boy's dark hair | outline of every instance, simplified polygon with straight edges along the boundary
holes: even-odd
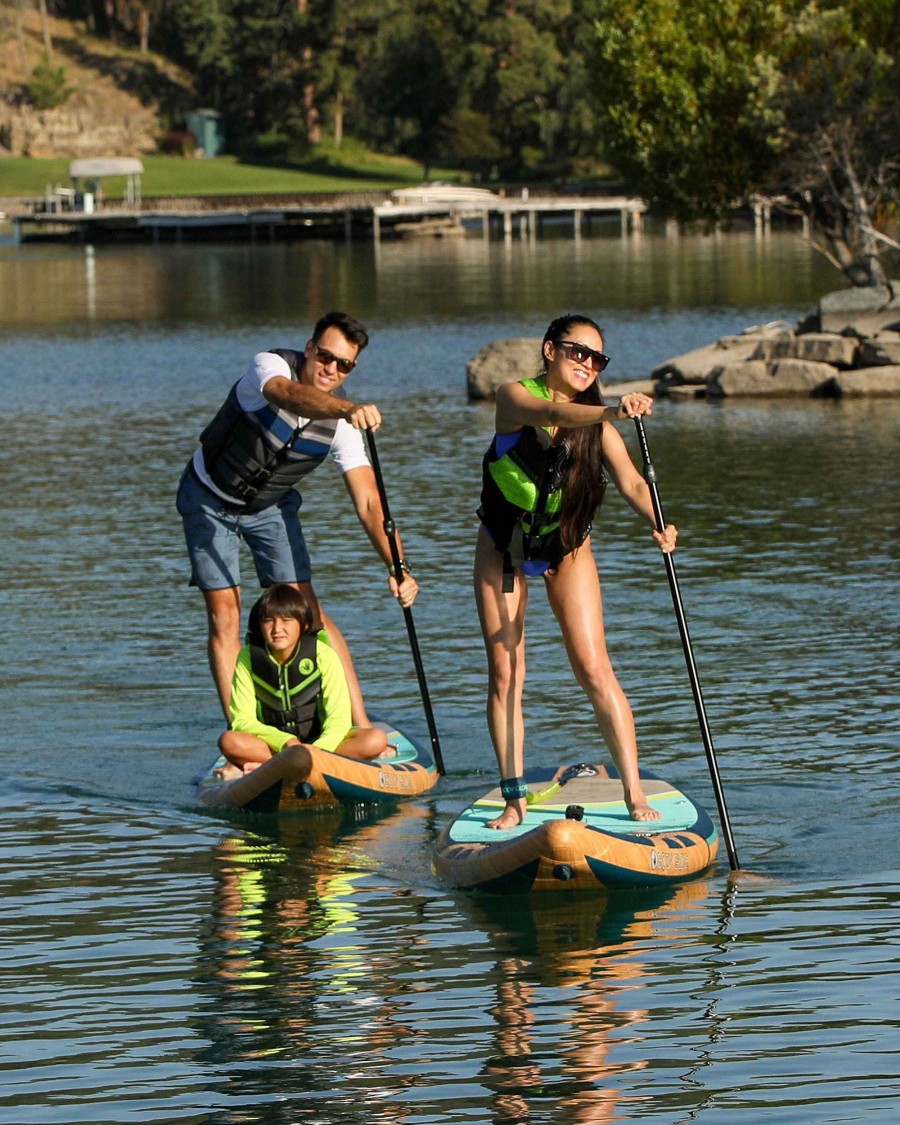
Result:
[[[284,583],[277,583],[267,588],[251,609],[248,624],[248,642],[262,645],[261,622],[279,616],[293,618],[299,622],[302,636],[312,630],[314,622],[314,613],[308,599],[299,589]]]
[[[368,332],[361,322],[350,315],[339,311],[333,311],[325,314],[317,321],[312,334],[312,339],[317,343],[326,330],[330,327],[335,327],[344,335],[347,340],[356,345],[361,352],[367,345],[369,340]]]

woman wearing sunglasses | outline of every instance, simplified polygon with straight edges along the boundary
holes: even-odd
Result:
[[[552,321],[541,344],[542,371],[535,377],[502,386],[497,391],[495,436],[484,459],[482,499],[474,578],[476,599],[489,662],[488,723],[498,762],[505,809],[489,826],[498,829],[512,828],[525,818],[523,687],[525,676],[524,627],[528,596],[527,576],[541,576],[563,636],[570,663],[594,710],[601,733],[619,770],[630,815],[637,821],[657,820],[660,814],[648,805],[638,774],[638,751],[632,711],[613,669],[606,648],[599,577],[590,542],[591,525],[609,478],[632,508],[645,519],[662,551],[674,550],[678,531],[671,524],[661,533],[656,531],[649,488],[634,465],[619,433],[607,423],[651,413],[652,399],[641,393],[625,394],[617,406],[603,405],[597,379],[609,362],[600,328],[587,316],[567,315]]]

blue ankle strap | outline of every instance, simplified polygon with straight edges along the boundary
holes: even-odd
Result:
[[[504,801],[508,801],[525,798],[528,792],[528,787],[523,777],[501,778],[500,791]]]

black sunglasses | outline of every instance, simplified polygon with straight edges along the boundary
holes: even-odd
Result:
[[[328,366],[335,362],[339,371],[345,375],[352,371],[356,363],[356,359],[351,359],[336,356],[329,350],[316,345],[317,360],[324,366]]]
[[[577,342],[564,340],[556,342],[556,346],[561,348],[569,359],[581,364],[586,365],[589,361],[598,373],[603,371],[610,362],[610,357],[604,353],[597,351]]]

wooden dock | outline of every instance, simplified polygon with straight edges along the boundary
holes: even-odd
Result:
[[[618,221],[623,236],[641,230],[645,206],[641,200],[627,197],[581,196],[503,196],[481,189],[437,189],[428,187],[399,191],[375,200],[316,202],[297,201],[253,206],[220,205],[213,200],[195,201],[193,206],[179,208],[175,199],[158,208],[150,199],[131,207],[104,205],[89,213],[72,209],[34,210],[12,216],[16,242],[47,240],[89,243],[128,241],[236,240],[271,241],[314,237],[337,239],[381,239],[414,235],[445,236],[479,227],[485,239],[492,236],[534,238],[546,222],[570,222],[576,238],[586,232],[593,220]]]

